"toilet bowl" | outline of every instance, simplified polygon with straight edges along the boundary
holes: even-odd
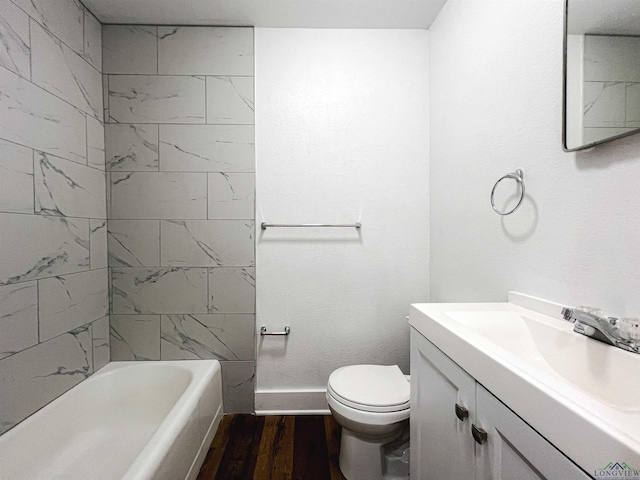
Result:
[[[339,463],[341,471],[347,480],[387,480],[394,477],[387,476],[383,447],[398,438],[404,431],[408,423],[410,408],[409,404],[410,392],[408,377],[404,376],[398,366],[366,365],[353,365],[337,369],[330,376],[327,388],[327,399],[331,412],[342,429]]]

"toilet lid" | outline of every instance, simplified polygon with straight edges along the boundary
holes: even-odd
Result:
[[[330,375],[328,386],[330,391],[337,400],[343,399],[345,404],[366,410],[373,406],[372,410],[397,411],[409,407],[410,393],[410,385],[397,365],[390,366],[374,365],[355,365],[339,368]]]

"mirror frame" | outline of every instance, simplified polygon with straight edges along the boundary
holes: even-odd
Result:
[[[575,152],[583,150],[591,149],[596,146],[640,133],[640,128],[604,139],[581,146],[573,148],[568,148],[567,143],[567,62],[568,28],[569,14],[569,0],[564,0],[563,42],[563,102],[562,115],[562,147],[565,152]]]

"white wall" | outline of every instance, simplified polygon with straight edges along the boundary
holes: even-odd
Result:
[[[566,304],[595,304],[612,314],[640,315],[639,283],[640,279],[640,223],[637,219],[640,205],[640,136],[630,137],[585,153],[569,154],[561,150],[562,80],[562,0],[521,0],[514,2],[495,0],[449,0],[430,31],[431,203],[431,301],[505,301],[509,288]],[[521,211],[503,219],[492,212],[488,200],[493,183],[502,175],[517,168],[523,168],[528,195]]]
[[[256,29],[256,129],[257,181],[257,325],[276,330],[291,325],[290,338],[272,337],[258,341],[256,410],[309,410],[327,408],[323,393],[330,372],[340,366],[357,363],[395,363],[408,370],[408,326],[405,318],[410,303],[428,300],[428,35],[426,31],[360,30]],[[360,234],[354,229],[259,229],[259,223],[352,223],[358,220],[364,224]]]

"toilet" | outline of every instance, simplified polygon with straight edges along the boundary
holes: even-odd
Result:
[[[327,388],[327,399],[329,407],[335,419],[342,428],[342,432],[339,462],[341,471],[347,480],[386,480],[398,478],[408,478],[408,466],[406,466],[406,475],[390,474],[384,452],[394,447],[393,442],[407,431],[410,408],[410,390],[409,377],[404,375],[397,365],[390,366],[378,365],[354,365],[338,368],[330,375]]]

